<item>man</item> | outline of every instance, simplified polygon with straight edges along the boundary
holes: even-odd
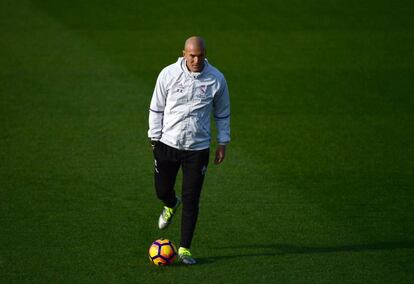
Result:
[[[215,154],[215,164],[221,164],[225,158],[226,146],[230,140],[230,104],[227,84],[223,75],[207,61],[205,43],[202,38],[193,36],[186,40],[183,52],[183,57],[178,58],[177,62],[164,68],[158,77],[150,106],[148,136],[152,144],[155,161],[155,187],[157,196],[165,205],[158,221],[159,228],[164,229],[168,226],[181,203],[183,203],[181,229],[181,239],[177,257],[183,264],[193,264],[197,263],[190,253],[190,248],[198,216],[200,195],[209,160],[209,150],[211,138],[210,131],[210,114],[213,113],[217,131],[217,146]],[[176,177],[180,166],[183,173],[182,198],[177,197],[174,188]]]

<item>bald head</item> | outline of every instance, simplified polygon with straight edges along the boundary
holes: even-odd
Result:
[[[189,38],[185,41],[185,43],[184,50],[190,48],[196,48],[194,47],[200,48],[204,50],[205,50],[205,44],[204,39],[198,36],[193,36]]]
[[[201,72],[204,66],[204,62],[206,54],[206,49],[204,39],[200,37],[196,36],[192,36],[185,41],[185,44],[183,52],[183,57],[185,58],[187,67],[190,71],[195,72]]]

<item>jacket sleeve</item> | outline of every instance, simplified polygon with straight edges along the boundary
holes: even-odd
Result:
[[[165,105],[166,103],[167,91],[165,78],[166,78],[165,69],[158,76],[155,88],[152,97],[149,110],[149,124],[148,137],[152,140],[157,140],[161,139],[164,114]]]
[[[230,101],[227,83],[223,76],[218,94],[214,98],[214,117],[216,125],[217,133],[217,143],[221,145],[227,145],[230,141]]]

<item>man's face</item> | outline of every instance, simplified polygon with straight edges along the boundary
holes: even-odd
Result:
[[[186,60],[187,67],[190,71],[195,72],[201,72],[204,66],[205,52],[204,48],[199,45],[187,45],[183,52],[183,56]]]

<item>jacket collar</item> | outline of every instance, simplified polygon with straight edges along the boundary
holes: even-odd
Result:
[[[186,65],[186,61],[184,57],[179,57],[178,61],[180,62],[182,70],[183,70],[186,75],[195,79],[199,78],[201,76],[206,73],[207,68],[208,70],[209,64],[207,58],[205,59],[204,63],[204,67],[202,71],[200,72],[192,72],[189,70],[188,69]]]

